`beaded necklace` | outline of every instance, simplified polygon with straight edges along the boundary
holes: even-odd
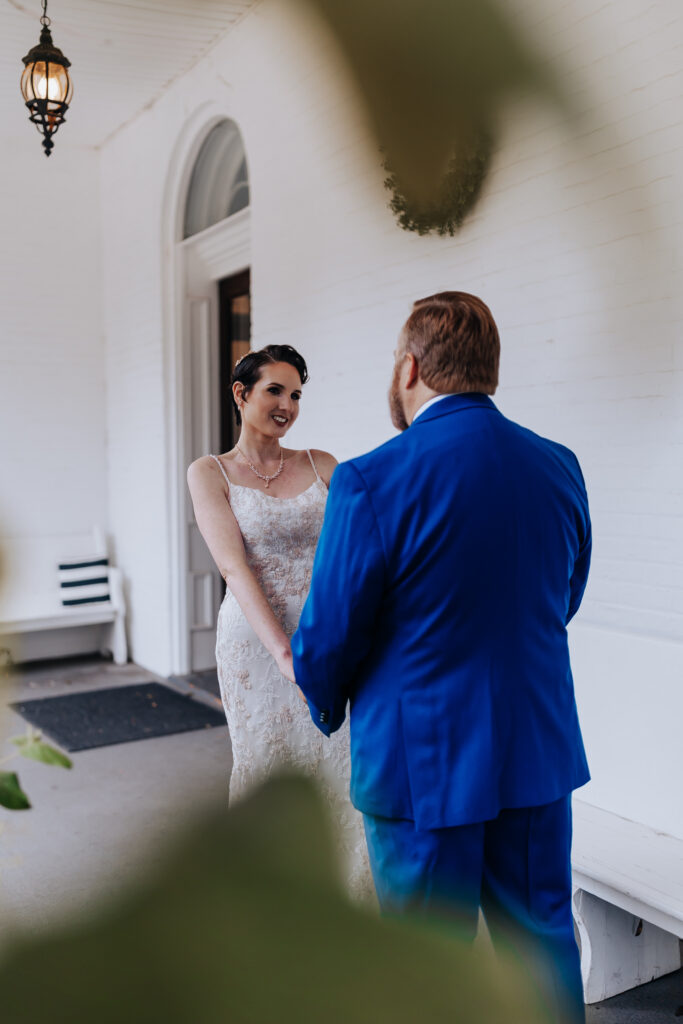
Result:
[[[265,482],[265,488],[268,489],[271,481],[275,480],[281,473],[284,467],[284,457],[281,449],[280,464],[278,469],[274,474],[270,475],[262,474],[246,456],[238,444],[235,446],[252,471],[257,477]]]

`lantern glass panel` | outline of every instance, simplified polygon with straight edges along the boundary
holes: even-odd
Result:
[[[26,102],[34,100],[46,100],[61,103],[69,102],[71,95],[71,81],[66,68],[62,65],[50,62],[40,61],[27,65],[22,75],[21,84],[21,90]]]

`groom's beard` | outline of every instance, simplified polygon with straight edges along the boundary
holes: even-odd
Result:
[[[405,431],[409,426],[405,414],[400,394],[399,384],[400,372],[400,366],[397,364],[394,369],[392,381],[388,396],[389,400],[390,414],[393,425],[400,431]]]

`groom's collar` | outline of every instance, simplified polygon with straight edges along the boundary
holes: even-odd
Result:
[[[421,424],[451,413],[474,407],[478,407],[496,411],[496,406],[489,396],[482,393],[471,392],[467,393],[460,393],[436,397],[430,400],[418,410],[416,415],[413,419],[411,426]]]
[[[413,417],[413,422],[425,412],[433,405],[442,401],[447,398],[460,393],[448,393],[446,394],[438,394],[429,399],[417,409]]]

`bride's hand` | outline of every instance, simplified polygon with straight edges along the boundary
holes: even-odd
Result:
[[[297,694],[304,704],[307,704],[306,698],[296,683],[291,650],[290,648],[279,656],[277,660],[278,669],[284,677],[294,684]]]
[[[300,688],[296,684],[292,655],[290,650],[283,652],[277,660],[279,670],[283,676],[293,683],[297,694],[304,704],[308,705],[306,699]]]
[[[276,660],[278,668],[282,675],[292,683],[296,683],[293,665],[293,661],[291,649],[288,649],[280,653]]]

